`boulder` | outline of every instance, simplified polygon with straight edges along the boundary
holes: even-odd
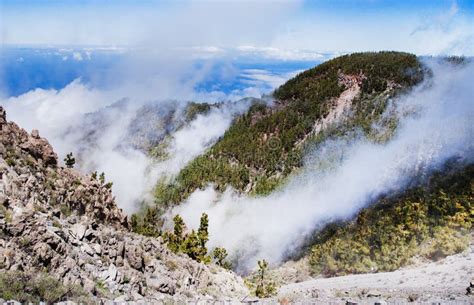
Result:
[[[466,295],[474,295],[474,280],[472,280],[469,285],[466,289]]]
[[[75,223],[71,228],[70,232],[73,238],[75,238],[79,240],[80,241],[82,240],[85,234],[86,230],[86,226],[80,223]]]
[[[82,244],[81,249],[81,250],[91,256],[94,256],[95,252],[94,248],[93,250],[92,248],[89,244],[86,243]]]
[[[146,279],[147,288],[148,287],[157,291],[168,294],[173,295],[175,294],[176,286],[176,281],[173,281],[168,278],[164,278],[164,277],[159,278],[154,276],[152,276]]]
[[[39,139],[40,138],[39,133],[40,132],[36,129],[33,129],[31,133],[31,137],[35,139]]]
[[[110,264],[108,269],[107,272],[107,279],[114,281],[116,281],[115,280],[117,276],[117,269],[115,265],[114,264]]]
[[[128,262],[131,267],[138,270],[142,269],[143,265],[143,253],[141,249],[137,246],[132,246],[127,248],[126,253],[126,258]]]
[[[383,294],[380,291],[376,290],[369,290],[366,295],[368,298],[375,297],[379,297]]]

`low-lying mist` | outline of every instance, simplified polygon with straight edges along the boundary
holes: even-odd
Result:
[[[146,202],[152,201],[152,189],[160,177],[170,177],[175,174],[191,160],[215,142],[226,130],[235,116],[245,111],[251,103],[251,99],[223,103],[207,112],[196,116],[191,122],[185,122],[187,102],[169,101],[143,101],[121,97],[118,92],[90,89],[79,81],[75,81],[60,91],[38,89],[17,97],[10,98],[4,103],[11,119],[27,130],[40,129],[40,135],[49,139],[61,161],[68,152],[73,152],[77,161],[76,168],[86,174],[96,171],[105,173],[106,181],[113,181],[113,193],[117,197],[118,205],[128,214],[135,212]],[[166,139],[164,150],[169,157],[161,161],[151,158],[147,151]]]
[[[191,228],[197,228],[201,212],[209,213],[210,247],[223,246],[229,251],[240,272],[246,272],[255,266],[256,260],[264,258],[275,264],[280,262],[299,249],[314,231],[333,220],[348,218],[383,194],[401,190],[444,164],[447,159],[458,156],[471,163],[474,156],[474,128],[471,121],[474,114],[472,79],[474,75],[474,64],[456,65],[426,59],[426,63],[434,74],[409,93],[395,100],[393,104],[401,119],[395,136],[386,144],[375,144],[360,136],[355,140],[331,139],[315,147],[306,157],[305,167],[279,190],[267,197],[249,197],[229,189],[222,194],[215,191],[212,186],[195,192],[181,205],[170,211],[169,215],[180,214]],[[246,111],[251,103],[251,99],[223,103],[189,122],[184,122],[186,102],[170,101],[169,96],[176,92],[178,100],[190,100],[195,82],[185,84],[186,89],[180,90],[178,85],[162,96],[153,90],[155,82],[142,87],[129,86],[123,88],[94,89],[77,80],[60,90],[34,90],[20,96],[1,100],[8,112],[9,118],[28,130],[36,129],[51,142],[61,159],[71,150],[77,157],[77,168],[86,174],[94,171],[105,172],[106,180],[114,182],[113,191],[119,205],[127,213],[135,213],[144,203],[152,201],[152,188],[161,177],[171,178],[191,160],[202,153],[223,135],[235,116]],[[151,141],[152,146],[163,141],[168,158],[159,161],[150,157],[145,144]],[[319,164],[333,162],[323,170]],[[196,101],[203,95],[196,93]]]
[[[240,272],[245,272],[255,267],[256,260],[264,258],[276,265],[301,246],[307,238],[319,228],[330,221],[347,218],[352,216],[379,196],[390,192],[402,190],[431,171],[441,167],[449,158],[458,157],[472,163],[474,156],[474,125],[471,120],[474,116],[473,88],[474,64],[470,63],[459,66],[427,59],[425,63],[433,71],[433,75],[408,94],[393,102],[401,118],[395,137],[385,144],[374,144],[361,137],[354,141],[330,140],[315,147],[308,157],[304,171],[293,178],[280,190],[267,197],[251,197],[237,194],[232,188],[220,195],[210,185],[207,189],[195,191],[185,203],[171,211],[170,216],[179,213],[191,228],[197,228],[201,212],[209,215],[210,247],[223,246],[229,251]],[[336,152],[338,163],[325,170],[319,170],[317,165],[328,151]]]

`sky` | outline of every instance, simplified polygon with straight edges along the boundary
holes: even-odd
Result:
[[[68,45],[113,46],[158,50],[190,49],[213,57],[244,52],[253,52],[283,59],[292,59],[311,56],[312,52],[343,52],[389,50],[407,51],[421,55],[474,55],[474,1],[464,0],[405,1],[359,0],[231,1],[161,1],[89,0],[85,1],[69,0],[1,0],[0,31],[2,45]]]

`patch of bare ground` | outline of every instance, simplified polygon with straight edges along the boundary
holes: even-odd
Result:
[[[350,275],[330,278],[316,278],[298,283],[287,284],[280,287],[278,295],[273,301],[310,304],[349,304],[353,302],[357,304],[408,304],[474,304],[474,295],[466,295],[466,290],[474,276],[474,240],[471,236],[470,248],[461,253],[450,256],[436,262],[419,261],[414,264],[392,272],[386,272],[367,274]]]

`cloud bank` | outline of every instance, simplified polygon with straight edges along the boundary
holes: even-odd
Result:
[[[470,3],[444,2],[410,2],[408,6],[402,2],[397,6],[388,1],[332,1],[330,6],[324,1],[284,1],[153,1],[137,2],[118,1],[114,4],[104,5],[104,1],[88,1],[64,4],[51,2],[40,5],[28,5],[28,1],[5,5],[0,25],[1,41],[5,44],[77,45],[124,46],[160,50],[177,50],[181,48],[193,48],[197,52],[211,56],[222,56],[229,47],[243,54],[250,54],[281,60],[317,60],[321,52],[345,52],[391,50],[407,51],[420,55],[474,55],[474,30],[472,26],[474,14]]]

